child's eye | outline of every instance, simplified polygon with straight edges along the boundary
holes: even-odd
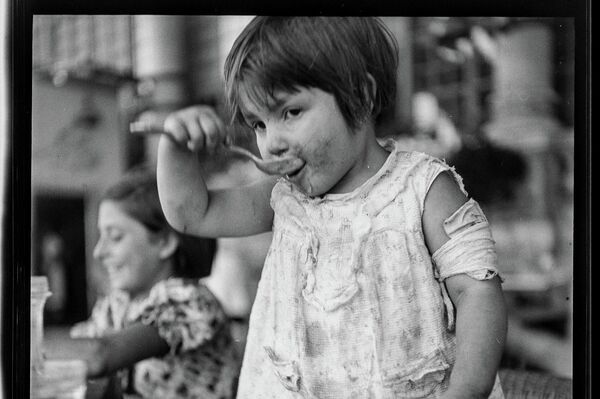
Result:
[[[287,110],[286,110],[284,115],[286,119],[287,119],[299,116],[301,113],[302,112],[300,108],[292,108]]]
[[[258,122],[254,122],[250,123],[251,128],[256,132],[261,132],[265,131],[266,127],[264,123],[260,121],[256,121]]]

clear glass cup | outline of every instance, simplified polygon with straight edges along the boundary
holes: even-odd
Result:
[[[49,290],[47,277],[43,276],[31,276],[31,306],[30,315],[31,319],[30,330],[31,335],[30,340],[30,368],[32,373],[36,372],[39,373],[43,371],[44,364],[43,345],[43,313],[44,305],[47,299],[51,294]]]
[[[33,399],[85,399],[87,387],[86,382],[86,364],[84,360],[76,359],[63,360],[55,359],[44,361],[44,368],[42,373],[32,374],[31,393],[30,397]]]

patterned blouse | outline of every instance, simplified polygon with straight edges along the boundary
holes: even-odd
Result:
[[[96,302],[89,320],[75,325],[71,331],[71,336],[93,338],[138,322],[157,327],[160,336],[169,344],[170,352],[161,358],[151,358],[138,362],[132,370],[133,375],[127,375],[126,371],[121,371],[124,387],[133,382],[133,390],[143,398],[178,398],[227,399],[235,397],[235,393],[239,368],[239,360],[230,334],[228,321],[220,305],[209,289],[198,280],[175,278],[171,278],[157,283],[146,298],[130,300],[128,295],[121,291],[114,292]]]
[[[451,172],[463,190],[461,178],[444,162],[422,153],[401,151],[393,141],[385,145],[391,153],[382,168],[361,186],[349,193],[324,195],[321,199],[308,197],[282,178],[274,187],[270,201],[275,213],[272,244],[268,252],[252,311],[238,394],[238,399],[353,398],[439,398],[448,387],[449,377],[456,355],[456,338],[454,328],[454,309],[442,280],[461,272],[481,281],[497,276],[496,257],[487,221],[476,202],[470,199],[446,221],[445,228],[451,239],[431,256],[425,244],[421,218],[426,194],[436,177],[445,170]],[[504,398],[497,376],[491,398]]]

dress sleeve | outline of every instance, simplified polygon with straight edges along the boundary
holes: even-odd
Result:
[[[125,312],[129,304],[129,300],[126,294],[119,292],[113,292],[106,296],[98,299],[93,307],[91,315],[89,319],[75,324],[70,330],[70,336],[73,338],[97,338],[102,336],[111,331],[118,330],[122,328]]]
[[[220,305],[209,289],[197,280],[171,279],[160,282],[154,286],[149,295],[140,314],[140,321],[144,324],[156,327],[160,335],[169,345],[172,353],[182,352],[194,349],[209,341],[226,326],[226,318]]]
[[[436,178],[443,172],[448,172],[452,177],[462,192],[468,197],[468,194],[466,190],[461,176],[455,171],[454,167],[449,166],[446,162],[442,160],[423,153],[413,152],[408,172],[409,178],[412,182],[419,204],[422,216],[425,201],[427,194]]]

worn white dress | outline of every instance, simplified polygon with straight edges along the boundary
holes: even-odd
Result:
[[[393,141],[385,145],[391,153],[381,170],[352,193],[326,195],[322,198],[309,198],[283,179],[273,188],[271,203],[275,213],[273,241],[268,253],[252,312],[237,398],[320,398],[438,398],[447,387],[455,356],[454,309],[442,282],[451,275],[465,273],[477,279],[488,279],[497,275],[496,256],[487,221],[476,202],[471,199],[446,221],[445,228],[451,239],[431,257],[425,244],[421,221],[426,193],[440,172],[451,170],[463,190],[461,179],[446,163],[422,153],[401,151]],[[497,378],[490,398],[504,398]]]

